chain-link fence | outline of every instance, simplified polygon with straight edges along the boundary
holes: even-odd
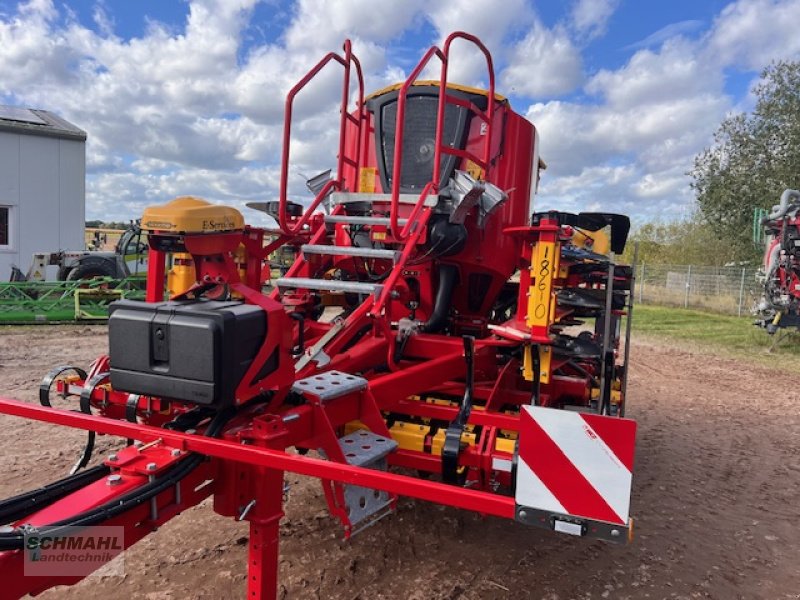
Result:
[[[688,308],[698,308],[717,312],[742,316],[747,316],[761,295],[763,289],[757,279],[757,267],[717,267],[686,265],[652,265],[641,263],[636,268],[636,299],[639,303],[678,306]]]

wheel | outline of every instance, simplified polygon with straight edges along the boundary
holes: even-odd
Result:
[[[86,279],[90,279],[98,277],[110,277],[115,278],[117,275],[115,267],[109,261],[96,257],[88,257],[81,261],[78,266],[72,269],[69,273],[67,280],[72,281]]]

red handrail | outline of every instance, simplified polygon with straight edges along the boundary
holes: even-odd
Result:
[[[350,39],[344,42],[344,57],[331,51],[324,57],[289,91],[286,98],[283,137],[283,144],[279,193],[278,226],[286,235],[297,235],[308,222],[316,209],[327,195],[335,189],[342,189],[344,181],[344,163],[350,161],[358,174],[361,160],[361,138],[362,128],[365,118],[364,91],[364,81],[360,62],[353,53]],[[324,185],[302,216],[291,226],[288,221],[287,210],[288,165],[289,161],[293,102],[298,93],[332,60],[341,64],[344,68],[344,77],[342,91],[338,161],[336,178],[329,181]],[[355,159],[345,158],[345,131],[348,120],[354,121],[358,129]],[[348,111],[350,92],[350,83],[351,65],[355,67],[358,83],[357,118],[350,115]]]
[[[492,124],[495,96],[495,80],[492,60],[489,51],[478,38],[470,34],[458,31],[453,33],[445,40],[444,51],[433,45],[423,57],[399,90],[395,127],[395,141],[390,212],[390,230],[394,238],[400,241],[407,241],[415,226],[415,222],[429,194],[438,192],[440,177],[440,162],[442,149],[447,153],[450,150],[442,145],[445,108],[447,100],[447,71],[451,43],[456,39],[464,39],[473,43],[480,49],[486,58],[489,77],[488,104],[486,112],[479,116],[486,122],[487,128],[483,161],[483,167],[488,176],[491,157]],[[424,187],[403,228],[399,228],[399,202],[405,110],[408,89],[413,85],[426,65],[435,56],[439,57],[442,63],[436,125],[433,175],[432,180]]]

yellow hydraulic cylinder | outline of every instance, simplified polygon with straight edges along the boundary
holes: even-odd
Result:
[[[169,297],[173,297],[189,289],[196,281],[196,275],[195,266],[191,254],[187,253],[175,253],[173,256],[173,265],[167,275],[167,289]]]

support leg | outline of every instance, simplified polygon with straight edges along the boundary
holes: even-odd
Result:
[[[268,470],[264,486],[255,506],[256,515],[250,517],[250,530],[248,572],[248,600],[276,600],[278,587],[280,520],[283,515],[282,507],[283,497],[283,472]]]

